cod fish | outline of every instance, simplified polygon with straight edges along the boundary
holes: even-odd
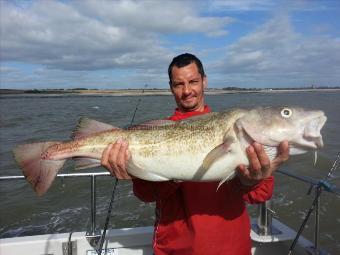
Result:
[[[220,181],[220,185],[234,176],[236,167],[241,164],[249,165],[249,163],[245,150],[247,146],[255,141],[263,145],[269,157],[273,159],[277,155],[279,143],[288,139],[291,155],[300,154],[323,147],[323,142],[320,131],[327,119],[323,112],[318,110],[314,111],[296,107],[260,107],[252,109],[236,109],[220,112],[214,112],[194,117],[177,122],[167,120],[151,121],[125,129],[118,128],[107,124],[85,118],[81,118],[72,136],[72,140],[64,142],[52,141],[19,145],[13,150],[15,158],[28,182],[32,185],[35,192],[39,195],[44,194],[49,188],[58,172],[68,158],[76,161],[75,166],[79,169],[99,166],[103,150],[110,144],[121,138],[128,140],[131,156],[127,165],[128,173],[138,178],[150,181],[165,181],[170,180],[189,181]]]

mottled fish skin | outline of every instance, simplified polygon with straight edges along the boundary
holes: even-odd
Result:
[[[233,123],[232,119],[240,116],[241,112],[237,115],[232,112],[221,114],[214,113],[206,119],[199,119],[186,122],[177,122],[172,125],[164,126],[153,126],[147,129],[139,130],[123,130],[105,131],[91,135],[85,138],[59,144],[50,147],[46,152],[49,156],[43,158],[55,160],[73,157],[95,155],[95,159],[100,159],[103,151],[110,143],[114,143],[119,138],[123,138],[129,142],[129,148],[133,154],[138,154],[145,157],[152,157],[161,154],[169,156],[177,156],[188,151],[192,153],[196,153],[207,148],[213,148],[223,142],[223,138]]]
[[[23,170],[24,174],[33,186],[36,192],[40,195],[46,192],[64,161],[70,158],[77,160],[77,167],[83,168],[99,166],[101,157],[104,150],[108,145],[122,138],[128,141],[131,154],[127,169],[130,174],[142,179],[152,181],[179,180],[212,181],[224,181],[233,176],[236,167],[241,164],[249,164],[244,148],[255,141],[264,145],[273,158],[276,152],[275,148],[282,140],[288,140],[296,153],[302,153],[308,150],[322,147],[322,139],[320,131],[326,120],[322,111],[309,111],[296,107],[266,107],[248,110],[244,109],[237,109],[216,113],[210,113],[175,122],[161,120],[160,124],[144,125],[125,130],[85,118],[81,119],[73,135],[74,140],[67,142],[54,142],[20,145],[14,150],[15,158]],[[44,169],[39,168],[39,163],[46,161]],[[49,173],[41,174],[43,170]]]

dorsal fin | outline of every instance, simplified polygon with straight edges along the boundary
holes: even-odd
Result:
[[[81,117],[79,120],[77,125],[71,136],[72,139],[78,139],[83,138],[92,134],[105,131],[112,130],[120,130],[120,128],[112,126],[112,125],[93,120],[86,117]]]

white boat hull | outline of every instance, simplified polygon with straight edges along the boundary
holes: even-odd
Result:
[[[72,233],[54,234],[31,236],[19,237],[0,239],[0,255],[16,255],[20,254],[31,255],[64,255],[68,254],[77,255],[97,255],[96,251],[87,241],[85,232],[76,232]],[[105,250],[102,251],[102,254],[113,255],[153,255],[152,245],[153,227],[138,227],[136,228],[110,229],[107,233],[104,245]],[[253,241],[252,254],[261,255],[274,254],[278,255],[283,254],[287,254],[289,246],[296,233],[280,222],[274,219],[272,225],[281,230],[282,234],[262,237],[257,235],[253,230],[250,234]],[[312,243],[303,238],[300,238],[299,245],[293,254],[304,254],[304,248],[312,245]]]

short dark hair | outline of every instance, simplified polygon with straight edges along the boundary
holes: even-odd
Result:
[[[172,79],[172,68],[175,66],[179,68],[184,67],[192,63],[195,63],[197,67],[200,74],[201,74],[202,78],[205,77],[205,74],[203,66],[201,62],[195,55],[189,53],[185,53],[180,55],[179,55],[174,58],[173,59],[168,68],[169,82],[169,83],[171,87]]]

